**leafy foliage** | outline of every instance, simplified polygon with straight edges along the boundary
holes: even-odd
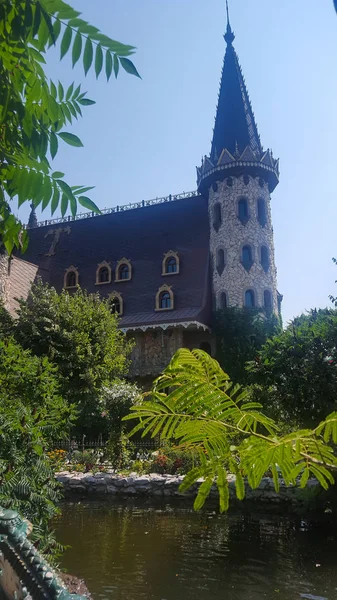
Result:
[[[245,477],[252,488],[257,488],[267,470],[272,472],[275,488],[279,490],[279,475],[288,485],[299,480],[302,487],[306,485],[309,477],[315,477],[325,489],[335,481],[330,470],[337,470],[337,460],[328,442],[337,438],[337,412],[333,413],[315,429],[300,430],[285,436],[279,435],[276,423],[261,412],[261,404],[250,401],[248,391],[232,383],[217,361],[201,350],[179,349],[162,375],[155,381],[149,399],[131,408],[131,414],[125,418],[139,420],[131,435],[141,430],[143,436],[149,434],[153,437],[160,434],[162,440],[174,441],[182,449],[191,450],[198,453],[200,464],[188,472],[181,486],[182,491],[186,490],[201,477],[205,480],[200,486],[194,505],[197,510],[202,507],[214,483],[218,486],[220,511],[227,510],[229,503],[229,492],[227,472],[236,474],[236,494],[239,499],[243,499],[245,494]]]
[[[62,217],[70,209],[72,215],[76,214],[78,203],[92,211],[99,212],[97,207],[85,194],[91,187],[70,184],[65,181],[63,172],[53,172],[50,162],[57,153],[60,141],[76,147],[82,146],[81,139],[64,129],[82,114],[82,108],[95,103],[73,82],[66,91],[61,82],[48,81],[44,71],[45,55],[50,46],[60,43],[60,59],[71,53],[73,67],[81,59],[85,74],[94,67],[97,78],[102,73],[104,65],[107,81],[113,72],[117,78],[120,65],[127,73],[139,76],[129,57],[134,51],[134,47],[122,44],[101,33],[98,29],[79,18],[80,14],[62,0],[1,0],[0,5],[0,240],[10,254],[15,245],[25,250],[28,241],[26,232],[22,230],[20,223],[11,212],[10,201],[17,199],[19,208],[25,201],[31,201],[35,207],[41,205],[43,211],[49,205],[53,214],[60,205]]]
[[[248,367],[250,382],[255,384],[253,388],[254,398],[262,402],[265,409],[282,421],[291,422],[300,426],[313,426],[319,419],[323,419],[326,414],[337,409],[337,310],[322,309],[313,310],[294,319],[286,329],[279,335],[268,340],[256,357]]]
[[[234,380],[243,384],[247,381],[247,374],[245,368],[246,362],[254,359],[261,348],[268,338],[281,331],[280,322],[274,314],[268,314],[264,311],[260,309],[250,309],[232,307],[217,311],[215,317],[214,330],[216,338],[217,359],[222,367],[230,376]]]
[[[59,438],[66,435],[75,418],[75,411],[73,406],[67,404],[59,395],[56,369],[45,357],[41,359],[33,356],[29,351],[23,349],[12,340],[0,341],[0,505],[18,510],[26,517],[34,522],[33,539],[44,553],[54,553],[60,549],[49,530],[50,519],[59,511],[56,504],[61,496],[47,453],[51,439],[55,436]]]
[[[129,412],[130,408],[141,401],[141,393],[138,387],[134,384],[128,383],[124,381],[116,381],[111,385],[103,389],[100,401],[103,416],[105,420],[108,436],[107,457],[112,463],[115,468],[124,468],[129,461],[131,454],[128,442],[128,438],[125,434],[125,424],[122,420]]]
[[[54,288],[40,282],[33,286],[29,300],[21,300],[18,318],[14,330],[15,337],[24,348],[28,348],[38,356],[45,356],[58,367],[58,375],[61,394],[70,403],[76,403],[79,410],[78,428],[84,433],[95,435],[94,427],[99,429],[102,421],[99,399],[103,389],[113,383],[115,379],[126,372],[128,364],[127,357],[132,348],[132,343],[126,341],[124,334],[118,328],[118,319],[111,311],[107,301],[100,298],[99,294],[93,295],[79,289],[72,295],[64,291],[59,295]]]

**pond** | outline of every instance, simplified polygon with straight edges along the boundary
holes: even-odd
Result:
[[[61,567],[70,573],[84,579],[94,599],[137,600],[259,600],[264,597],[270,600],[335,600],[337,596],[337,525],[323,520],[309,521],[296,517],[231,512],[221,516],[211,511],[196,513],[183,506],[119,500],[111,502],[91,501],[64,503],[62,514],[54,524],[60,542],[71,545],[62,558]]]

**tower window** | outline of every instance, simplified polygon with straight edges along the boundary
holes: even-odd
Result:
[[[220,228],[222,221],[221,205],[219,203],[215,203],[214,207],[213,208],[213,226],[216,231]]]
[[[257,208],[258,220],[262,227],[264,227],[267,221],[266,206],[265,201],[262,197],[257,200]]]
[[[238,203],[238,217],[242,224],[246,224],[249,219],[248,202],[247,198],[240,198],[239,202]]]
[[[261,264],[265,272],[267,272],[269,269],[270,262],[269,259],[269,252],[267,247],[266,246],[262,246],[261,249]]]
[[[250,289],[245,292],[245,307],[250,308],[254,308],[255,306],[255,294],[253,290]]]
[[[117,263],[116,270],[116,277],[115,281],[129,281],[131,278],[132,273],[132,269],[130,261],[125,258],[123,258]]]
[[[242,259],[241,261],[244,268],[248,271],[249,271],[253,263],[252,252],[252,247],[248,245],[244,245],[242,249]]]
[[[265,290],[264,293],[264,307],[268,309],[271,309],[272,307],[272,296],[270,291],[269,290]]]
[[[219,274],[220,275],[221,275],[224,269],[225,265],[225,253],[223,249],[221,248],[217,250],[216,261],[216,267]]]
[[[220,309],[223,310],[227,308],[228,307],[228,303],[227,296],[226,292],[221,292],[220,299]]]
[[[172,257],[168,259],[166,263],[166,272],[169,273],[176,273],[177,271],[177,263],[175,258],[173,257]]]

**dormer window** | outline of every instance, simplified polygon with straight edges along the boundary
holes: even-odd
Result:
[[[124,258],[117,263],[116,270],[116,276],[115,280],[116,282],[127,281],[131,280],[132,274],[132,269],[130,261]]]
[[[157,311],[172,310],[174,307],[174,296],[171,287],[164,285],[158,291],[156,297],[156,306],[155,310]]]
[[[76,288],[78,284],[78,271],[76,267],[70,266],[66,271],[64,277],[64,288],[67,289]]]
[[[111,281],[111,269],[110,264],[104,261],[104,262],[99,264],[96,271],[96,285],[108,283],[112,282]]]
[[[163,260],[162,265],[162,275],[171,275],[178,274],[179,272],[180,263],[178,255],[176,252],[171,251],[167,253],[166,253]]]
[[[111,312],[117,315],[121,316],[123,313],[123,301],[122,297],[118,292],[114,291],[109,295],[108,300],[109,305]]]

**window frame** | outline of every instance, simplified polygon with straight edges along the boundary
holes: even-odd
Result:
[[[262,267],[266,274],[269,271],[270,267],[270,253],[269,248],[266,244],[262,244],[260,247],[260,263]],[[265,250],[266,252],[266,261],[263,260],[263,256]]]
[[[73,266],[68,267],[65,272],[64,275],[63,288],[66,289],[75,289],[79,284],[79,273],[77,268],[72,265]],[[75,285],[70,285],[72,286],[67,285],[67,280],[68,276],[72,273],[74,273],[75,277]]]
[[[97,265],[96,274],[96,280],[95,285],[105,285],[111,283],[112,277],[110,262],[109,264],[107,261],[103,261]],[[109,276],[108,281],[100,281],[99,279],[100,275],[100,271],[106,268],[108,271]]]
[[[249,200],[246,196],[242,196],[238,199],[237,208],[237,216],[240,222],[244,225],[246,225],[250,218]],[[240,207],[242,204],[242,202],[244,202],[246,207],[246,215],[242,216],[240,214]]]
[[[162,276],[171,276],[178,275],[180,272],[180,259],[177,252],[170,250],[169,252],[165,253],[165,254],[162,261]],[[169,259],[174,258],[176,261],[176,271],[172,272],[168,272],[167,269],[167,263]]]
[[[122,316],[124,312],[124,303],[123,298],[119,292],[115,291],[114,291],[110,293],[108,297],[108,302],[112,301],[115,297],[119,302],[119,306],[120,308],[119,312],[117,312],[113,313],[119,315],[117,316]]]
[[[158,290],[156,294],[155,305],[155,311],[169,311],[174,309],[174,295],[171,286],[166,285],[162,285]],[[169,294],[171,306],[169,307],[161,307],[161,296],[164,292]]]
[[[129,281],[132,279],[132,265],[130,261],[124,257],[118,261],[115,271],[115,283],[117,282],[119,283]],[[127,278],[120,278],[120,269],[125,265],[128,267],[129,275]]]
[[[253,247],[248,243],[245,243],[241,248],[241,257],[240,261],[244,269],[248,272],[249,272],[252,267],[254,263]],[[250,256],[250,260],[251,261],[247,262],[244,260],[244,252],[246,248],[249,249]]]
[[[255,290],[253,288],[249,288],[245,290],[244,295],[244,307],[249,309],[256,308],[257,305],[256,294]],[[253,306],[247,306],[246,302],[247,294],[251,292],[253,300],[252,305]]]

